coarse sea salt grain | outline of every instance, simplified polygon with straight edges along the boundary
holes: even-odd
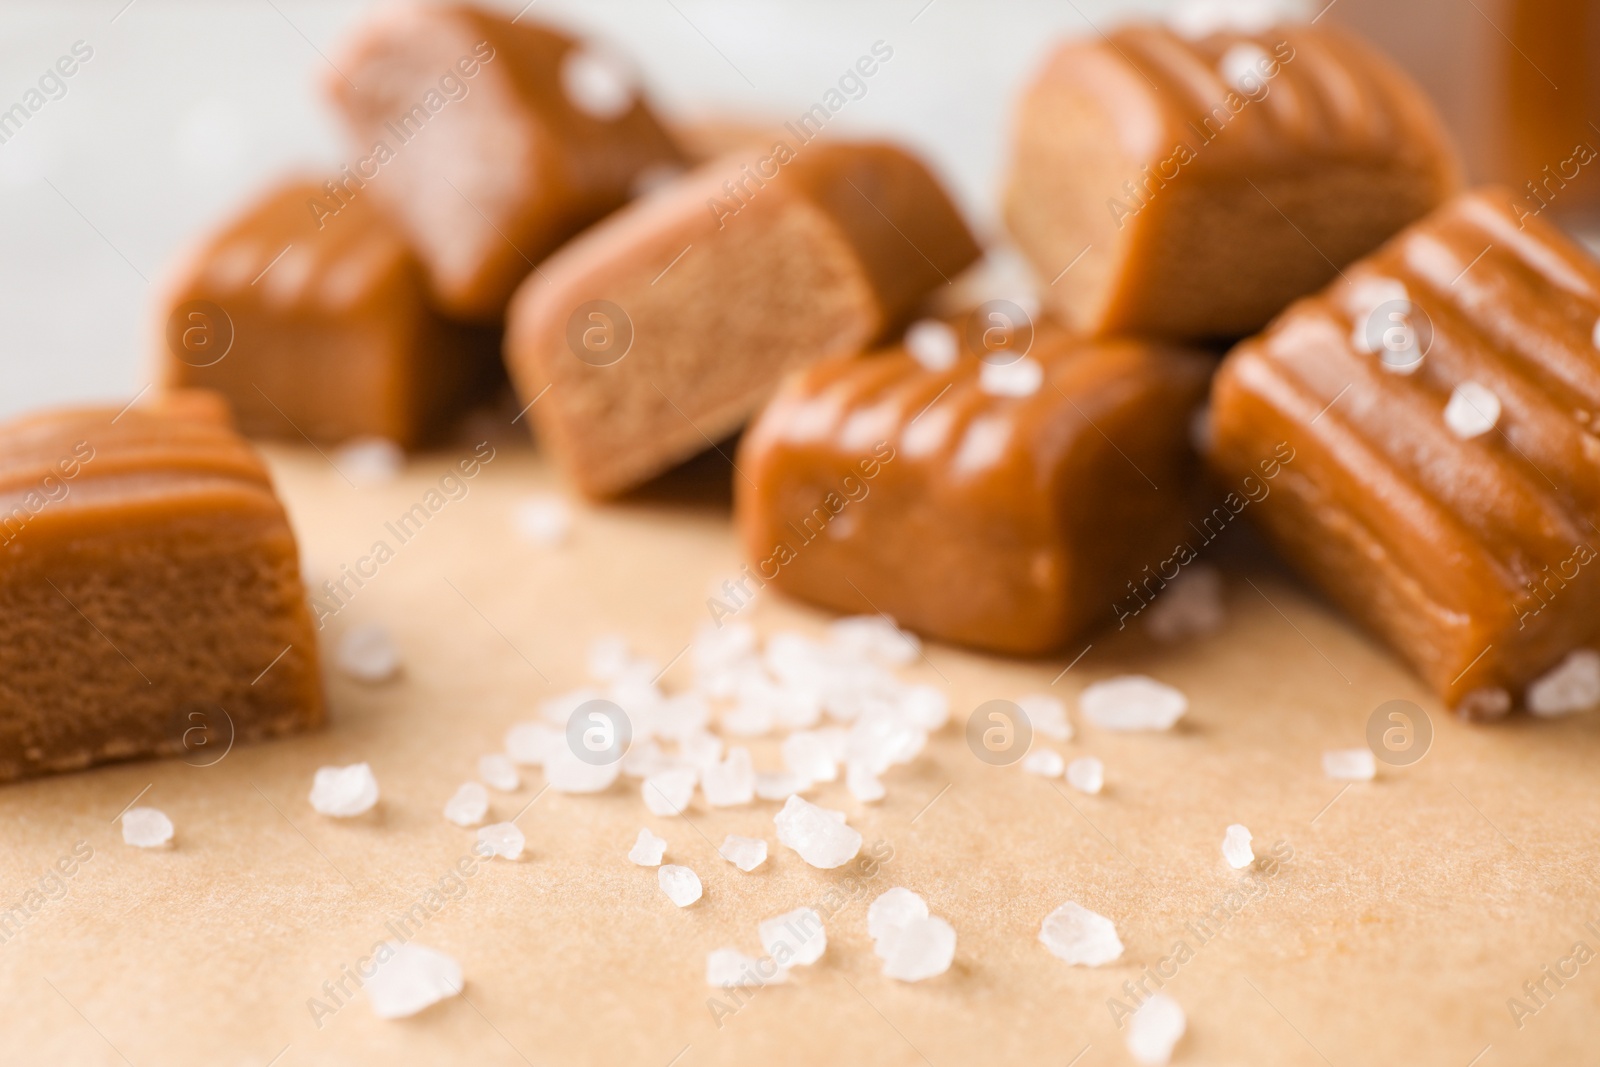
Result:
[[[930,916],[911,920],[902,927],[884,964],[883,973],[888,977],[909,982],[921,981],[946,973],[953,960],[956,942],[956,932],[949,922],[942,918]]]
[[[517,860],[522,854],[525,847],[525,835],[514,823],[503,822],[480,827],[477,838],[479,853],[489,856],[496,856],[509,860]]]
[[[1255,856],[1252,846],[1252,836],[1248,828],[1238,823],[1227,826],[1221,848],[1222,854],[1229,866],[1236,870],[1245,868],[1254,862]]]
[[[763,863],[768,856],[768,846],[766,840],[733,835],[728,835],[719,850],[719,855],[743,871],[750,872]]]
[[[316,770],[310,797],[311,806],[320,814],[338,817],[351,817],[360,815],[372,809],[379,799],[378,784],[369,765],[364,762],[343,767],[329,766]]]
[[[1376,762],[1374,754],[1370,748],[1354,748],[1350,749],[1327,750],[1322,753],[1322,766],[1325,774],[1329,779],[1352,781],[1373,780],[1376,772]]]
[[[445,998],[459,994],[463,987],[462,971],[458,962],[448,955],[413,941],[403,942],[386,942],[376,954],[375,973],[361,984],[361,989],[368,999],[375,1014],[381,1018],[392,1019],[408,1017]]]
[[[702,894],[702,886],[699,878],[690,868],[677,865],[662,865],[658,871],[658,883],[661,889],[675,905],[681,908],[689,906],[698,900]]]
[[[1033,693],[1020,696],[1015,702],[1024,711],[1033,730],[1054,740],[1064,742],[1072,739],[1073,733],[1063,702],[1049,694]]]
[[[1038,938],[1051,953],[1068,964],[1097,967],[1120,958],[1124,950],[1113,921],[1070,900],[1053,911],[1043,920]]]
[[[942,729],[949,720],[949,698],[934,685],[923,683],[907,687],[900,696],[899,709],[904,719],[921,730],[931,733]]]
[[[406,461],[403,449],[392,440],[379,437],[357,437],[344,443],[334,450],[330,458],[334,466],[351,482],[361,488],[389,484],[396,480],[404,469]]]
[[[736,806],[750,803],[754,796],[755,773],[749,751],[741,746],[730,750],[727,759],[705,769],[701,775],[701,788],[708,804],[714,807]]]
[[[847,765],[846,778],[847,788],[855,799],[862,802],[875,802],[884,798],[886,790],[872,767],[864,763],[853,761]]]
[[[693,770],[681,769],[662,771],[645,779],[641,786],[641,795],[648,810],[653,814],[664,816],[679,815],[689,806],[698,777]]]
[[[628,854],[628,859],[634,863],[643,866],[660,866],[666,847],[666,841],[655,835],[646,828],[642,828]]]
[[[387,629],[376,622],[355,626],[341,637],[335,651],[335,661],[339,669],[349,677],[362,682],[377,683],[391,679],[399,673],[401,663],[399,651]]]
[[[513,762],[527,766],[542,766],[551,752],[565,744],[565,736],[563,732],[542,723],[520,723],[509,729],[505,738],[506,753]]]
[[[1157,992],[1142,1004],[1129,1019],[1125,1042],[1130,1054],[1136,1062],[1147,1067],[1163,1067],[1170,1062],[1172,1051],[1186,1031],[1186,1016],[1180,1005],[1165,993]]]
[[[520,777],[510,758],[502,754],[488,754],[481,757],[478,762],[478,774],[482,781],[489,786],[501,792],[511,792],[517,790],[521,785]]]
[[[1145,628],[1152,637],[1164,643],[1172,643],[1191,638],[1206,636],[1219,630],[1225,622],[1222,574],[1214,567],[1200,562],[1180,570],[1179,576],[1167,585],[1143,613]]]
[[[916,661],[921,654],[921,642],[915,635],[901,629],[890,618],[880,615],[861,615],[836,619],[828,625],[829,635],[834,645],[849,652],[895,666],[906,666]]]
[[[798,796],[791,796],[774,818],[779,842],[794,850],[810,865],[823,869],[837,868],[852,859],[859,853],[862,843],[862,834],[845,824],[845,814],[814,805]]]
[[[707,981],[710,986],[723,989],[750,987],[756,987],[789,981],[787,972],[770,959],[758,959],[744,954],[733,948],[726,947],[715,950],[708,954],[707,965]]]
[[[836,757],[819,731],[796,731],[783,741],[780,751],[785,767],[792,773],[811,782],[831,782],[837,779],[838,773]]]
[[[1557,666],[1529,685],[1526,694],[1527,709],[1533,714],[1545,717],[1559,716],[1589,709],[1600,702],[1600,653],[1590,649],[1580,649],[1571,653]]]
[[[573,107],[594,119],[608,122],[618,119],[632,108],[637,95],[636,80],[628,63],[608,50],[591,46],[585,46],[567,51],[560,65],[559,76],[564,96]]]
[[[1469,380],[1458,384],[1453,390],[1444,410],[1443,417],[1446,424],[1453,434],[1464,440],[1475,438],[1484,434],[1495,427],[1499,419],[1502,407],[1500,399],[1494,392],[1479,383]]]
[[[1090,755],[1072,760],[1065,769],[1065,776],[1069,785],[1076,790],[1086,794],[1097,794],[1101,792],[1104,782],[1104,768],[1102,762],[1097,758]]]
[[[874,951],[881,958],[887,960],[902,929],[911,921],[929,918],[929,911],[925,902],[918,894],[904,887],[894,887],[879,895],[868,908],[867,917],[868,932],[874,943]]]
[[[1041,748],[1029,752],[1022,762],[1022,770],[1030,774],[1050,778],[1059,778],[1065,770],[1065,759],[1053,749]]]
[[[782,801],[795,794],[804,792],[813,785],[808,779],[789,771],[780,772],[756,772],[754,786],[755,795],[760,799]]]
[[[1092,684],[1081,693],[1079,699],[1079,711],[1093,723],[1103,729],[1118,731],[1158,731],[1170,729],[1187,711],[1189,701],[1181,691],[1141,675],[1127,675]]]
[[[546,758],[545,773],[548,786],[558,792],[580,794],[602,792],[611,786],[620,774],[620,760],[611,763],[595,765],[580,759],[564,745]]]
[[[462,784],[446,803],[443,810],[445,818],[456,825],[464,827],[472,827],[478,825],[486,816],[489,804],[488,792],[482,784],[475,782],[469,782]]]
[[[815,963],[823,955],[826,948],[826,934],[821,916],[814,908],[803,907],[761,922],[757,928],[765,951],[783,969]]]
[[[980,366],[979,385],[981,391],[990,395],[1021,398],[1031,396],[1038,392],[1043,382],[1044,373],[1042,365],[1032,359],[1024,357],[1003,363],[984,360]]]
[[[524,498],[514,506],[512,517],[513,528],[521,538],[532,543],[548,547],[555,547],[564,543],[569,536],[572,520],[572,510],[565,500],[555,495],[543,494]]]
[[[915,322],[906,330],[904,344],[907,351],[926,371],[937,373],[950,369],[958,362],[960,344],[956,332],[948,323],[934,319],[922,319]]]
[[[174,828],[170,818],[158,809],[147,807],[136,807],[125,811],[121,817],[123,840],[128,844],[138,847],[153,848],[165,845],[173,838]]]

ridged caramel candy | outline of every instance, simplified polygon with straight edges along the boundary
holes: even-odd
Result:
[[[1426,98],[1400,71],[1358,40],[1339,31],[1287,24],[1256,33],[1219,32],[1191,40],[1159,25],[1133,25],[1061,46],[1023,97],[1017,118],[1004,211],[1010,231],[1041,276],[1049,309],[1080,331],[1096,334],[1132,333],[1177,338],[1237,337],[1257,330],[1293,299],[1322,287],[1337,271],[1440,203],[1460,185],[1455,152]]]
[[[1600,264],[1540,218],[1520,218],[1507,191],[1491,189],[1466,193],[1415,225],[1317,295],[1294,304],[1266,332],[1239,345],[1224,362],[1213,391],[1211,462],[1224,477],[1237,477],[1282,440],[1296,452],[1273,493],[1252,512],[1281,552],[1328,595],[1393,647],[1446,701],[1471,713],[1503,712],[1537,678],[1575,649],[1600,642],[1600,528]]]
[[[302,585],[294,537],[262,461],[226,423],[225,408],[215,398],[179,393],[169,402],[148,408],[89,408],[40,413],[0,426],[0,754],[0,781],[137,757],[178,753],[198,763],[219,760],[230,745],[317,727],[325,717],[316,643]]]
[[[415,4],[384,8],[367,19],[335,60],[339,72],[326,78],[327,92],[345,120],[357,158],[343,171],[346,182],[365,183],[403,227],[426,267],[436,301],[447,313],[463,319],[497,322],[518,282],[565,239],[624,203],[651,172],[681,164],[680,153],[639,92],[626,63],[527,17],[513,18],[471,5]]]
[[[564,247],[518,293],[507,324],[506,357],[517,392],[572,482],[591,496],[607,496],[630,489],[706,448],[744,423],[787,371],[828,356],[855,354],[902,321],[928,292],[974,261],[979,249],[934,176],[914,157],[886,143],[776,143],[767,149],[713,161],[623,209]]]
[[[428,306],[422,270],[397,230],[376,208],[369,193],[335,201],[326,184],[301,179],[277,187],[187,254],[175,271],[160,310],[156,342],[160,379],[170,388],[204,387],[227,397],[242,431],[249,435],[335,443],[357,436],[382,436],[409,447],[437,440],[468,407],[487,398],[504,379],[491,333],[446,321]]]
[[[948,369],[928,369],[900,345],[857,359],[831,359],[792,376],[745,433],[734,487],[740,537],[756,581],[840,612],[888,614],[901,625],[935,638],[1008,654],[1051,652],[1086,628],[1115,620],[1127,583],[1168,555],[1184,527],[1198,464],[1186,440],[1190,415],[1203,397],[1213,360],[1195,351],[1139,341],[1074,339],[1056,327],[1040,327],[1023,361],[1037,368],[1036,388],[1018,364],[984,368],[969,345]]]

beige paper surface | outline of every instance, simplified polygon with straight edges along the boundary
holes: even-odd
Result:
[[[1083,644],[1046,663],[1007,662],[936,645],[907,675],[949,692],[954,721],[912,766],[891,770],[883,803],[859,805],[838,782],[811,794],[893,853],[849,899],[844,872],[818,872],[775,841],[772,802],[663,819],[648,814],[628,779],[598,798],[544,793],[518,820],[529,841],[525,860],[482,865],[415,935],[462,962],[466,993],[403,1022],[377,1020],[362,995],[314,1021],[313,998],[337,1005],[325,991],[470,850],[474,835],[443,820],[442,804],[539,700],[582,684],[588,642],[618,632],[661,663],[677,655],[706,615],[707,592],[739,566],[725,503],[689,478],[630,503],[578,510],[566,547],[538,547],[513,532],[513,506],[532,491],[560,491],[552,473],[527,446],[506,442],[463,499],[448,502],[326,625],[325,640],[372,620],[391,627],[406,655],[402,679],[368,687],[329,673],[331,727],[318,735],[234,750],[208,768],[175,760],[129,764],[0,788],[0,904],[36,903],[0,950],[0,1062],[81,1064],[673,1064],[1128,1064],[1108,1000],[1157,967],[1190,1019],[1175,1064],[1541,1064],[1582,1062],[1594,1056],[1600,961],[1562,963],[1578,940],[1600,949],[1600,871],[1596,717],[1471,728],[1452,720],[1393,659],[1242,543],[1227,557],[1229,622],[1218,636],[1163,649],[1135,631],[1099,633],[1073,669],[1051,684]],[[420,458],[396,485],[356,490],[308,448],[269,452],[311,566],[337,575],[436,483],[456,452]],[[1062,696],[1079,731],[1061,753],[1102,757],[1108,785],[1099,797],[973,758],[959,728],[979,702],[1037,691]],[[759,954],[759,920],[824,900],[836,903],[823,960],[714,1019],[709,1002],[737,1003],[705,983],[706,953],[724,945]],[[941,978],[910,986],[884,978],[864,928],[867,901],[896,884],[916,889],[959,932],[955,967]],[[1083,685],[1122,672],[1145,672],[1188,692],[1192,711],[1170,735],[1110,735],[1083,724],[1074,704]],[[1347,788],[1322,776],[1323,749],[1361,746],[1372,709],[1395,697],[1418,702],[1436,734],[1425,759]],[[1036,941],[1041,919],[1069,899],[1115,919],[1127,953],[1098,969],[1065,966]],[[384,796],[373,817],[326,820],[306,800],[316,767],[370,761]],[[625,856],[641,826],[667,838],[668,858],[700,873],[704,899],[681,911]],[[1293,852],[1250,900],[1219,854],[1227,824],[1251,828],[1259,851]],[[175,848],[149,851],[124,846],[114,816],[140,794],[176,823]],[[765,593],[743,614],[763,632],[819,629],[826,617]],[[749,875],[718,858],[715,848],[729,832],[768,839],[772,858]],[[73,848],[94,850],[50,896],[25,896]],[[515,795],[492,794],[492,817],[508,818],[535,796],[543,777],[533,770]],[[777,768],[775,745],[753,744],[758,767]],[[664,684],[682,687],[690,672],[680,658]],[[1528,1005],[1519,1030],[1506,1001]]]

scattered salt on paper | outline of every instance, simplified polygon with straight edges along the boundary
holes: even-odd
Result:
[[[1169,1063],[1173,1049],[1186,1031],[1186,1016],[1178,1003],[1165,993],[1157,992],[1142,1004],[1129,1019],[1125,1041],[1130,1054],[1134,1060],[1145,1067],[1162,1067]]]
[[[399,651],[387,629],[376,622],[355,626],[341,637],[335,652],[335,662],[343,673],[356,680],[369,683],[379,683],[393,678],[399,673],[401,662]]]
[[[579,794],[602,792],[611,786],[620,774],[620,760],[606,764],[594,765],[578,758],[570,749],[564,745],[547,757],[544,768],[547,782],[550,788],[558,792]]]
[[[789,771],[780,772],[756,772],[754,786],[755,796],[765,800],[785,800],[791,795],[804,792],[813,785],[808,779]]]
[[[481,827],[478,832],[478,851],[486,856],[497,856],[509,860],[517,860],[522,854],[525,847],[525,835],[514,823],[502,822]]]
[[[695,771],[684,769],[662,771],[645,779],[641,786],[641,794],[647,808],[652,814],[668,816],[681,814],[689,805],[697,779]]]
[[[642,827],[635,842],[628,854],[628,858],[634,863],[643,866],[660,866],[666,847],[666,841]]]
[[[1074,789],[1087,794],[1097,794],[1102,791],[1104,780],[1104,768],[1102,762],[1097,758],[1090,755],[1072,760],[1066,767],[1065,774],[1068,784]]]
[[[136,807],[125,811],[121,817],[123,839],[127,844],[139,847],[152,848],[163,846],[173,839],[174,828],[170,818],[160,810],[148,807]]]
[[[1029,752],[1022,762],[1022,768],[1026,773],[1049,778],[1060,778],[1066,768],[1064,758],[1056,751],[1046,748],[1040,748]]]
[[[1143,613],[1146,631],[1157,640],[1168,644],[1187,639],[1207,636],[1219,630],[1225,622],[1222,574],[1216,568],[1204,563],[1195,563],[1181,570],[1178,576],[1166,586]]]
[[[689,906],[698,900],[702,894],[702,885],[697,875],[689,868],[677,865],[662,865],[658,871],[658,882],[662,890],[674,904],[681,908]]]
[[[768,846],[766,840],[733,835],[728,835],[719,850],[721,856],[741,870],[747,872],[752,871],[766,860],[768,853]]]
[[[735,949],[726,947],[711,951],[707,960],[707,981],[710,986],[723,989],[747,987],[757,987],[788,981],[788,973],[769,958],[757,959],[744,954]]]
[[[784,969],[813,963],[820,959],[826,949],[826,936],[821,915],[814,908],[803,907],[761,922],[757,928],[765,951]]]
[[[701,788],[708,804],[714,807],[736,806],[750,803],[754,795],[755,772],[749,751],[741,746],[730,750],[727,759],[705,769],[701,776]]]
[[[1234,869],[1242,869],[1254,862],[1255,856],[1252,846],[1252,834],[1244,825],[1232,824],[1227,827],[1221,848],[1222,853],[1228,865]]]
[[[1073,730],[1067,718],[1065,706],[1060,699],[1048,694],[1034,693],[1021,696],[1015,701],[1027,717],[1029,724],[1034,731],[1053,740],[1064,742],[1072,738]]]
[[[1092,684],[1081,693],[1079,699],[1080,712],[1091,722],[1103,729],[1118,731],[1158,731],[1170,729],[1187,711],[1188,699],[1181,691],[1141,675],[1127,675]]]
[[[461,785],[444,806],[444,815],[447,820],[459,826],[470,827],[478,825],[486,816],[489,804],[488,792],[482,784],[475,782],[469,782]]]
[[[917,893],[903,887],[894,887],[879,895],[868,908],[867,921],[869,936],[874,940],[874,951],[881,958],[887,960],[902,929],[911,921],[929,918],[929,911],[925,902]]]
[[[359,487],[370,487],[388,484],[396,480],[405,468],[406,458],[403,449],[393,441],[382,437],[357,437],[345,442],[333,451],[329,461],[351,482]]]
[[[463,987],[462,971],[458,962],[448,955],[413,941],[403,942],[386,942],[376,954],[375,973],[361,985],[376,1015],[387,1020],[408,1017],[445,998],[459,994]]]
[[[517,790],[521,785],[520,777],[510,758],[502,754],[488,754],[481,757],[478,762],[478,774],[482,781],[489,786],[501,792],[511,792]]]
[[[526,541],[546,547],[558,547],[568,539],[572,521],[572,511],[566,501],[555,495],[543,494],[528,497],[517,503],[513,511],[513,528]]]
[[[869,765],[860,762],[852,761],[847,765],[846,780],[848,789],[856,800],[867,803],[879,801],[886,795],[885,787]]]
[[[819,807],[798,796],[791,796],[774,818],[779,842],[794,850],[810,865],[823,869],[833,869],[845,864],[859,853],[863,835],[844,823],[845,814]]]
[[[913,982],[932,978],[947,972],[953,960],[957,935],[951,924],[942,918],[931,917],[911,919],[902,927],[884,964],[883,974],[902,981]]]
[[[1044,919],[1038,936],[1041,943],[1054,955],[1068,964],[1097,967],[1120,958],[1124,950],[1113,921],[1070,900],[1058,907]]]
[[[505,739],[506,753],[513,762],[527,766],[542,766],[551,752],[565,745],[565,736],[561,731],[542,723],[523,723],[513,726],[508,732]]]
[[[1374,779],[1376,771],[1376,762],[1374,754],[1370,748],[1354,748],[1350,749],[1327,750],[1322,753],[1322,766],[1326,776],[1333,780],[1361,781]]]
[[[786,768],[794,774],[811,782],[833,782],[838,776],[837,761],[818,731],[797,731],[785,739],[781,746],[781,755]]]
[[[321,814],[338,817],[354,817],[369,811],[379,800],[379,788],[370,766],[365,762],[343,767],[324,766],[316,771],[310,797],[311,806]]]
[[[1532,714],[1545,717],[1559,716],[1589,709],[1600,703],[1600,653],[1590,649],[1580,649],[1571,653],[1557,666],[1529,685],[1526,695],[1527,708]]]

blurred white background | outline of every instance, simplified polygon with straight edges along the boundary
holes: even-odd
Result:
[[[0,417],[52,402],[128,399],[145,383],[150,312],[164,271],[182,245],[235,210],[257,189],[289,170],[343,161],[341,134],[319,91],[345,33],[371,3],[280,0],[109,0],[8,3],[0,11],[0,111],[17,102],[79,40],[93,50],[60,97],[45,104],[0,149],[0,304],[4,351],[0,358]],[[946,176],[980,229],[988,229],[1011,97],[1056,40],[1093,32],[1133,13],[1163,11],[1168,0],[574,0],[535,0],[525,15],[607,39],[637,59],[652,95],[669,115],[789,116],[807,109],[877,39],[894,47],[894,58],[835,122],[840,130],[893,134],[922,150]],[[515,13],[526,0],[495,5]]]

